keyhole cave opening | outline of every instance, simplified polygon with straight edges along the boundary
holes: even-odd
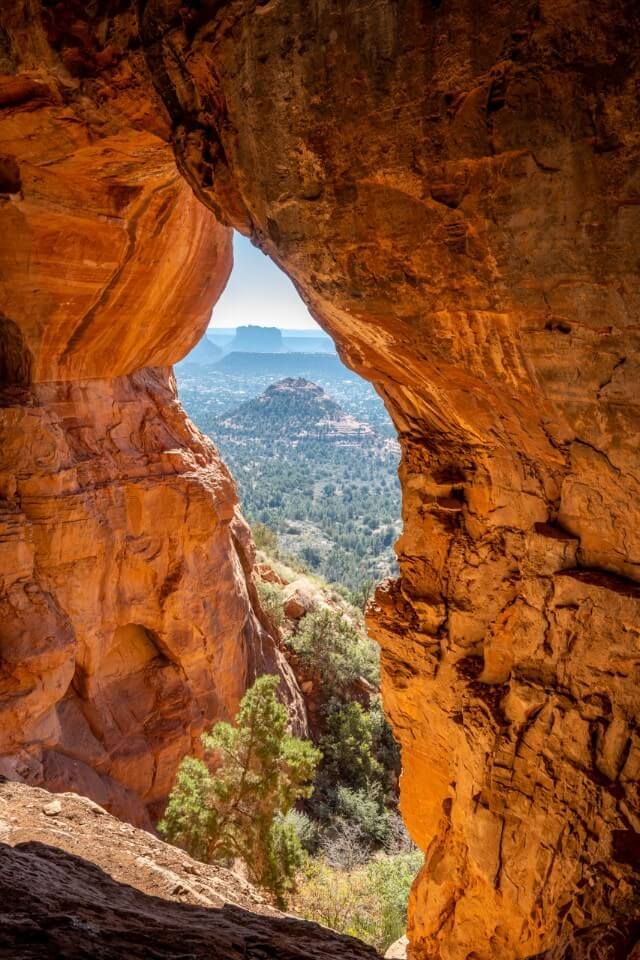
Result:
[[[330,926],[337,923],[330,904],[337,888],[351,901],[342,925],[383,951],[405,933],[406,896],[423,857],[410,840],[398,811],[401,755],[381,706],[379,650],[367,634],[364,612],[378,582],[398,574],[394,546],[400,532],[399,443],[384,404],[371,385],[343,364],[333,341],[313,319],[288,277],[244,236],[234,234],[234,269],[203,338],[175,368],[180,399],[194,423],[213,441],[236,482],[241,512],[251,527],[257,551],[255,581],[259,599],[298,684],[306,710],[306,734],[322,752],[311,796],[298,803],[288,816],[311,865],[300,876],[289,909]],[[384,908],[373,911],[370,902],[375,888]]]

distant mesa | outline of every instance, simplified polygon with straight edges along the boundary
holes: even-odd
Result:
[[[281,330],[275,327],[267,327],[248,325],[238,327],[229,348],[229,352],[245,352],[278,353],[283,350],[283,339]]]
[[[237,328],[209,328],[206,334],[185,358],[178,364],[180,370],[188,365],[203,367],[215,365],[224,357],[231,355],[249,355],[253,357],[257,355],[274,358],[280,355],[292,354],[309,356],[320,355],[325,358],[335,359],[339,363],[334,343],[323,331],[307,330],[282,330],[276,327],[253,325],[245,325]],[[276,376],[290,372],[315,372],[288,366],[275,372]],[[249,361],[248,366],[253,368],[256,363]]]
[[[370,424],[358,420],[349,414],[318,385],[302,377],[288,377],[271,385],[259,396],[242,404],[235,410],[218,418],[218,429],[235,437],[264,435],[272,437],[286,435],[288,440],[315,439],[339,441],[370,440],[377,436]]]
[[[222,349],[224,354],[232,352],[267,353],[280,353],[287,352],[336,354],[335,344],[331,338],[320,330],[299,329],[285,330],[276,327],[255,325],[244,325],[237,328],[226,328],[210,327],[206,334],[206,339]]]

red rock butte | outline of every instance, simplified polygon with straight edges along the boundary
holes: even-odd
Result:
[[[162,804],[178,762],[210,720],[231,714],[254,673],[279,669],[293,706],[299,693],[276,649],[252,585],[253,550],[230,477],[213,448],[180,409],[170,368],[199,338],[230,270],[230,225],[246,234],[285,269],[347,363],[377,386],[396,425],[402,449],[403,534],[398,544],[400,578],[379,588],[367,619],[382,649],[384,703],[403,751],[402,811],[426,862],[412,892],[408,930],[412,960],[469,960],[632,956],[640,915],[640,757],[638,663],[640,632],[639,402],[640,222],[640,7],[629,0],[498,0],[492,4],[467,0],[224,0],[201,2],[2,3],[0,42],[0,524],[0,770],[49,789],[74,788],[141,824]]]

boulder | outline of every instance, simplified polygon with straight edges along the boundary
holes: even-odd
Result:
[[[307,614],[316,610],[321,604],[321,598],[317,589],[305,577],[299,577],[284,588],[283,593],[283,608],[286,617],[293,620],[299,620]]]

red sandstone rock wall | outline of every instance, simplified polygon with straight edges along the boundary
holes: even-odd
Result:
[[[414,959],[512,958],[589,942],[592,930],[606,956],[606,930],[637,915],[640,820],[637,657],[640,630],[638,512],[638,334],[640,237],[638,7],[624,0],[498,1],[229,0],[212,4],[141,3],[139,24],[130,4],[98,4],[88,12],[68,0],[25,23],[15,17],[3,69],[12,76],[5,102],[5,211],[23,203],[13,128],[47,110],[39,84],[62,76],[61,113],[50,114],[39,163],[47,171],[50,146],[77,136],[87,122],[98,137],[125,126],[173,142],[179,167],[199,198],[223,219],[248,233],[286,269],[351,366],[376,383],[397,425],[403,449],[404,533],[398,545],[401,578],[379,591],[370,615],[370,627],[382,645],[385,701],[403,750],[403,812],[427,859],[412,896],[409,930]],[[38,343],[32,319],[7,317],[29,335],[5,323],[3,362],[16,383],[28,381],[24,343]],[[106,334],[91,316],[66,340],[60,361],[82,343],[71,365],[85,376],[107,375],[82,363],[105,356],[90,343]],[[120,174],[124,185],[149,175],[143,154]],[[146,329],[137,315],[129,329],[120,310],[111,316],[121,332]]]
[[[256,670],[288,671],[275,652],[272,641],[257,619],[244,521],[237,512],[233,483],[211,444],[189,422],[176,399],[174,382],[165,369],[148,369],[127,377],[38,384],[1,409],[0,427],[3,460],[0,483],[6,494],[1,510],[3,592],[0,601],[0,771],[52,789],[72,789],[92,797],[126,819],[140,822],[167,796],[180,758],[198,746],[197,736],[212,719],[231,716]]]
[[[379,591],[368,620],[382,646],[385,702],[403,749],[402,809],[427,861],[412,896],[409,930],[413,958],[508,958],[531,955],[571,940],[575,931],[637,912],[640,813],[637,662],[640,622],[638,311],[640,307],[640,119],[638,97],[640,22],[637,4],[583,0],[479,3],[459,0],[353,3],[230,0],[203,24],[189,20],[189,3],[175,17],[148,3],[143,24],[157,89],[173,114],[178,164],[204,200],[284,265],[350,365],[373,381],[385,399],[401,436],[404,532],[398,544],[401,578]]]
[[[153,93],[140,52],[121,55],[136,19],[125,13],[114,21],[112,41],[100,38],[59,5],[21,23],[19,6],[3,14],[3,27],[11,28],[0,76],[0,720],[0,772],[52,788],[80,790],[126,819],[145,824],[166,797],[181,756],[198,747],[198,734],[211,720],[231,716],[255,672],[281,671],[295,701],[295,682],[262,621],[252,581],[253,547],[238,508],[234,485],[211,443],[193,427],[178,404],[168,364],[182,357],[201,335],[231,267],[230,234],[195,198],[175,168],[166,113]]]

